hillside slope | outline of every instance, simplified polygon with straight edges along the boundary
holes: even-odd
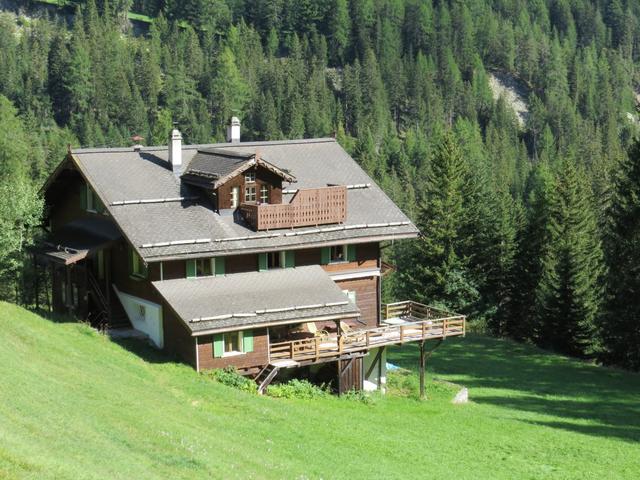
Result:
[[[371,478],[372,474],[387,478],[421,477],[428,472],[430,478],[635,478],[640,464],[640,376],[592,367],[507,342],[477,337],[446,342],[434,355],[429,367],[437,376],[468,385],[473,403],[457,406],[450,404],[451,390],[430,383],[431,400],[424,402],[390,395],[370,405],[337,398],[305,401],[257,397],[215,384],[182,365],[171,363],[143,348],[134,352],[76,323],[55,323],[7,303],[0,305],[0,478],[192,478]],[[393,351],[393,361],[409,367],[415,363],[417,350],[407,347]]]

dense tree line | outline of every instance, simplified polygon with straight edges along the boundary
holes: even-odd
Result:
[[[142,135],[148,144],[164,144],[172,123],[177,121],[189,143],[205,143],[223,139],[225,125],[233,114],[242,118],[244,139],[276,139],[336,135],[341,143],[421,227],[423,238],[387,249],[387,256],[399,269],[386,286],[385,297],[410,297],[467,313],[498,335],[506,335],[567,353],[640,368],[635,262],[639,261],[640,204],[640,147],[632,146],[639,124],[635,90],[640,49],[640,4],[627,0],[207,0],[80,0],[72,22],[0,15],[0,114],[3,118],[0,145],[21,145],[17,154],[1,157],[2,172],[15,171],[24,186],[19,195],[27,200],[60,159],[65,146],[130,145],[132,135]],[[528,115],[521,122],[505,96],[496,98],[490,82],[495,72],[513,78],[527,93]],[[22,248],[40,204],[24,200],[24,222],[3,213],[3,220],[15,226],[0,261]],[[155,18],[146,35],[134,36],[124,14],[129,9]],[[19,265],[2,265],[15,285]],[[17,180],[0,176],[4,188]]]

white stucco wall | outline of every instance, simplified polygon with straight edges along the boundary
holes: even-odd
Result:
[[[163,348],[162,310],[161,306],[152,302],[121,292],[114,285],[114,288],[123,307],[133,327],[134,328],[146,334],[158,348]]]
[[[386,387],[386,365],[387,353],[386,355],[386,348],[381,355],[381,376],[380,373],[380,369],[378,365],[374,367],[370,375],[363,380],[363,387],[365,391],[373,391],[378,389],[379,383],[381,390],[384,394]],[[379,349],[372,349],[364,358],[364,375],[368,372],[372,364],[378,355]]]

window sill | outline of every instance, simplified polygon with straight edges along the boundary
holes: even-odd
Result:
[[[129,278],[136,281],[142,281],[147,279],[147,277],[140,275],[135,274],[131,274],[130,273]]]
[[[222,358],[238,356],[242,355],[246,355],[246,352],[243,352],[234,351],[230,352],[224,352]]]

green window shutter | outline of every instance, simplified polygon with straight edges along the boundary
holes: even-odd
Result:
[[[224,351],[224,347],[223,334],[217,334],[213,336],[213,356],[217,358],[223,357]]]
[[[291,268],[295,267],[295,252],[293,251],[285,251],[285,268]]]
[[[246,330],[248,331],[243,331],[243,352],[248,353],[253,352],[253,331],[251,330]]]
[[[347,261],[352,262],[356,261],[356,245],[347,245]]]
[[[188,259],[190,260],[186,260],[186,277],[189,278],[195,278],[196,276],[196,263],[195,259]]]
[[[330,263],[331,255],[331,248],[329,247],[325,247],[321,248],[321,262],[319,262],[323,265],[326,265]]]
[[[146,264],[141,260],[140,260],[142,268],[140,273],[141,277],[146,278],[144,279],[148,278],[148,264]]]
[[[266,253],[260,253],[258,256],[258,270],[261,271],[266,271],[268,268],[268,258]]]
[[[98,196],[94,194],[94,199],[96,212],[100,214],[102,214],[105,212],[105,208],[103,203],[101,201]]]
[[[224,275],[225,273],[225,257],[219,257],[215,258],[215,270],[214,274],[217,275]]]
[[[131,246],[129,246],[129,275],[133,275],[135,271],[134,269],[135,261],[135,252]]]
[[[80,203],[82,211],[87,209],[87,184],[83,183],[80,190]]]

